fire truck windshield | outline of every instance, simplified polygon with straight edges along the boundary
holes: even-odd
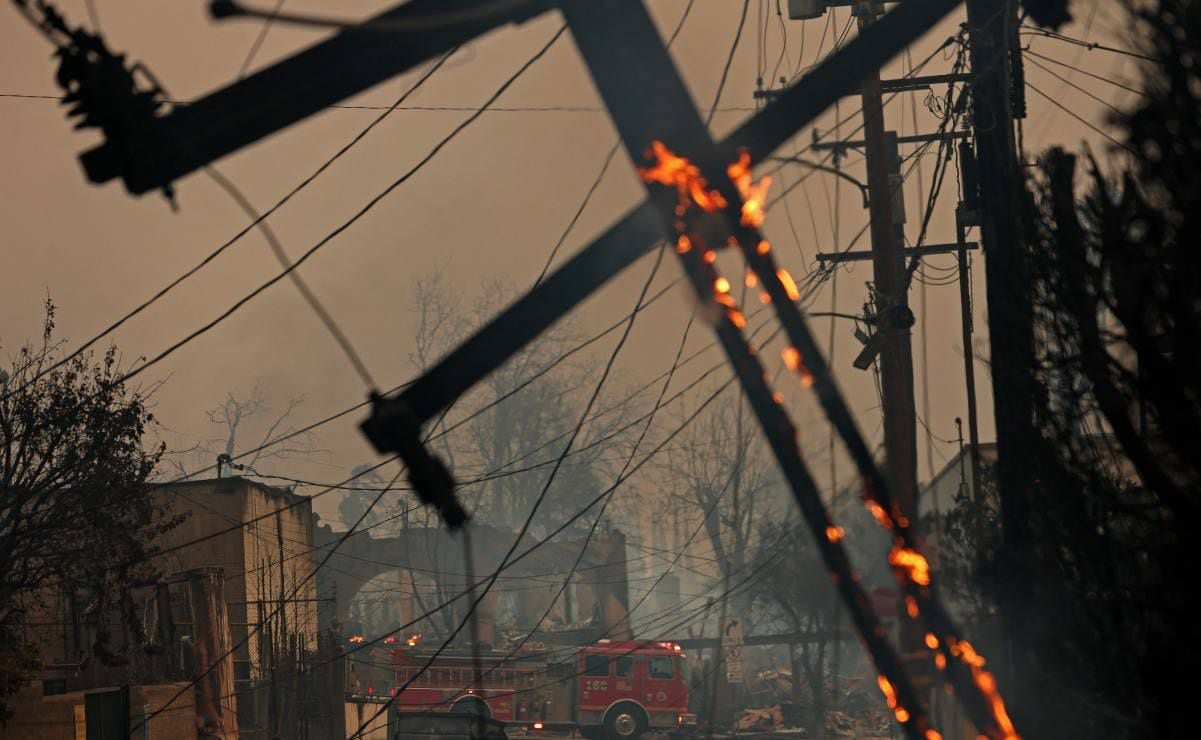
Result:
[[[673,662],[671,656],[654,656],[649,659],[648,664],[648,672],[650,677],[656,679],[670,679],[674,677]]]

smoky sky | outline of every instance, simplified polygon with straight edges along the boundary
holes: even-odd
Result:
[[[301,272],[343,327],[383,388],[412,377],[413,280],[440,270],[468,306],[497,278],[519,290],[531,284],[617,139],[568,33],[498,101],[419,173],[306,263]],[[188,268],[247,224],[243,212],[207,178],[195,174],[178,182],[178,213],[157,196],[131,197],[116,182],[98,188],[86,182],[75,156],[99,140],[94,132],[73,132],[55,100],[4,96],[0,101],[0,209],[5,243],[0,278],[0,349],[6,357],[39,332],[42,304],[48,295],[58,306],[58,332],[73,348]],[[146,386],[163,381],[153,395],[161,435],[176,448],[219,433],[203,413],[230,394],[245,395],[257,384],[277,407],[303,395],[295,422],[312,422],[364,399],[367,390],[290,283],[281,282],[137,380]],[[404,172],[487,97],[557,30],[561,20],[548,14],[524,25],[506,27],[463,48],[395,113],[269,221],[293,258],[313,245]],[[150,66],[173,99],[190,100],[234,80],[261,27],[256,21],[212,22],[201,0],[96,2],[100,26],[111,46]],[[954,417],[966,417],[958,287],[951,279],[954,257],[931,258],[925,283],[916,283],[909,299],[918,319],[914,340],[920,476],[925,479],[956,451]],[[230,305],[280,269],[256,231],[112,337],[126,365],[158,352]],[[828,52],[849,24],[847,9],[805,24],[779,19],[774,2],[753,3],[712,127],[719,136],[753,112],[756,81],[792,76]],[[324,112],[216,163],[259,209],[266,209],[363,128],[379,111],[343,107]],[[771,210],[765,227],[783,264],[798,278],[814,269],[814,253],[847,247],[868,221],[857,190],[818,173]],[[1130,94],[1040,58],[1026,68],[1030,83],[1069,110],[1069,114],[1032,91],[1022,137],[1029,157],[1053,143],[1104,151],[1109,143],[1071,115],[1104,127],[1108,108],[1130,102]],[[698,0],[672,51],[699,107],[711,105],[743,4],[730,0]],[[640,319],[618,363],[619,382],[637,383],[668,369],[692,304],[681,284]],[[6,4],[0,12],[0,94],[56,96],[50,46]],[[272,468],[306,480],[339,482],[354,466],[377,459],[357,430],[358,412],[320,429],[317,443],[326,453]],[[575,251],[639,200],[643,189],[625,153],[618,154],[556,261]],[[866,435],[881,439],[875,377],[849,365],[858,347],[849,321],[833,320],[833,367]],[[574,317],[581,330],[599,330],[629,311],[652,263],[646,258],[587,301]],[[1022,40],[1040,54],[1096,74],[1136,84],[1139,71],[1128,59],[1029,35]],[[829,482],[828,430],[809,395],[785,378],[779,383],[801,423],[802,443],[820,481]],[[813,295],[810,311],[862,312],[870,264],[843,269]],[[1086,3],[1066,34],[1091,40],[1130,43],[1117,3]],[[934,131],[939,120],[922,91],[897,97],[888,107],[888,126],[903,133]],[[318,41],[323,33],[276,24],[252,64],[252,70]],[[935,165],[933,149],[905,183],[906,235],[915,240]],[[885,70],[884,77],[899,77],[958,29],[963,13],[956,13]],[[951,176],[933,219],[928,242],[951,242],[957,184]],[[421,68],[345,102],[347,106],[387,106],[421,74]],[[983,260],[976,255],[972,273],[977,351],[987,355]],[[816,124],[823,133],[841,119],[846,133],[858,126],[858,98],[848,97]],[[977,367],[982,440],[992,440],[992,397],[985,363]],[[675,26],[685,2],[654,0],[648,3],[665,36]],[[355,1],[337,9],[347,16],[366,17],[389,4]],[[790,166],[777,173],[773,193],[809,172]],[[89,22],[82,1],[61,4],[72,22]],[[332,12],[328,3],[289,2],[294,12]],[[815,318],[812,326],[829,352],[830,318]],[[780,154],[803,150],[813,135],[807,127]],[[680,271],[668,258],[655,283],[666,286]],[[922,73],[949,72],[951,60],[939,54]],[[859,154],[843,161],[848,173],[863,179]],[[689,347],[699,350],[713,335],[694,330]],[[336,495],[314,505],[327,515],[336,509]],[[612,336],[595,348],[598,364],[612,347]],[[732,255],[720,263],[730,275],[741,275]],[[774,368],[779,348],[763,355]]]

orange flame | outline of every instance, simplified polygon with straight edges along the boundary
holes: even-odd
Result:
[[[771,184],[771,176],[764,176],[757,185],[752,179],[749,154],[744,150],[740,152],[738,161],[730,165],[727,169],[728,176],[733,181],[744,201],[741,210],[741,224],[750,227],[758,227],[765,221],[765,207],[767,192]]]
[[[757,252],[761,255],[766,255],[771,251],[771,247],[770,243],[766,240],[761,240],[757,246]]]
[[[926,633],[924,640],[926,645],[932,650],[938,649],[939,645],[939,641],[937,637],[932,633]]]
[[[701,175],[698,167],[685,158],[678,156],[661,142],[657,140],[652,143],[648,158],[653,158],[656,162],[653,167],[639,167],[638,172],[645,182],[654,183],[676,188],[682,200],[688,199],[706,212],[713,212],[726,207],[727,201],[718,191],[708,188],[707,182]]]
[[[905,571],[910,581],[922,586],[928,586],[930,582],[930,571],[928,562],[925,557],[915,550],[906,547],[894,546],[889,555],[889,563],[899,569]]]
[[[880,504],[873,500],[867,500],[866,505],[869,511],[878,524],[887,529],[893,529],[893,524],[891,518]]]
[[[676,251],[680,254],[684,254],[691,250],[692,244],[688,236],[684,235],[680,235],[677,240]]]
[[[739,329],[745,328],[747,322],[745,317],[742,312],[736,309],[729,309],[728,315],[732,323]]]
[[[988,700],[993,718],[999,728],[1001,740],[1020,740],[999,693],[994,676],[988,671],[984,669],[985,659],[976,652],[971,644],[965,640],[956,641],[948,637],[948,646],[952,654],[969,666],[975,683]]]
[[[925,740],[942,740],[941,734],[936,731],[932,729],[927,729],[925,735]]]
[[[756,274],[752,271],[748,271],[745,278],[745,283],[746,287],[751,288],[756,287],[758,283],[758,279]]]
[[[729,281],[724,277],[718,277],[714,283],[714,288],[717,292],[722,294],[729,293],[731,287]]]
[[[910,618],[915,619],[919,616],[920,611],[916,599],[910,595],[905,597],[906,609],[907,613]]]
[[[787,270],[781,267],[777,271],[777,277],[783,285],[788,296],[791,300],[795,301],[800,298],[799,290],[794,280]]]
[[[885,697],[889,708],[894,710],[897,706],[897,699],[895,690],[890,681],[883,675],[878,675],[878,685]]]
[[[841,541],[845,535],[845,531],[841,526],[831,525],[826,528],[825,533],[828,540],[835,543]]]

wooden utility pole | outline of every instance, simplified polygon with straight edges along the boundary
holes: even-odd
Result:
[[[1030,205],[1025,197],[1014,132],[1010,47],[1017,25],[1017,0],[967,0],[972,79],[972,118],[978,163],[981,241],[985,253],[990,352],[998,457],[997,469],[1002,531],[1000,562],[1003,572],[1000,599],[1008,634],[1019,634],[1027,620],[1044,617],[1027,612],[1034,604],[1028,589],[1030,567],[1023,554],[1031,542],[1026,517],[1037,499],[1040,478],[1034,426],[1033,360],[1034,356],[1033,315],[1028,293],[1029,278],[1023,251],[1023,227]],[[1037,698],[1021,694],[1031,683],[1014,677],[1029,675],[1020,651],[1010,650],[1008,688],[1013,694],[1014,721],[1022,725],[1023,709],[1037,705]]]
[[[978,419],[975,377],[975,358],[973,348],[973,321],[970,288],[970,268],[967,256],[966,229],[969,218],[973,220],[978,218],[975,211],[970,214],[961,203],[956,212],[958,274],[961,310],[961,324],[968,419],[968,454],[971,466],[972,503],[976,507],[974,528],[978,542],[982,541],[984,500],[980,477],[980,465]],[[961,162],[966,150],[961,146]]]
[[[861,92],[864,121],[864,146],[870,202],[870,229],[878,324],[877,331],[881,333],[880,362],[886,457],[886,474],[900,509],[913,525],[917,522],[916,470],[916,437],[911,339],[909,331],[912,321],[904,275],[903,228],[903,210],[895,207],[893,192],[899,190],[893,165],[897,160],[895,135],[890,147],[884,123],[881,80],[878,70],[870,73],[863,80]],[[881,10],[879,0],[867,0],[856,7],[860,32],[875,22]]]

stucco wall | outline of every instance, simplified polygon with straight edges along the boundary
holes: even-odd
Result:
[[[0,731],[2,740],[84,740],[86,728],[85,694],[81,691],[43,697],[42,682],[36,682],[19,692],[8,701],[15,715]],[[167,709],[134,732],[132,736],[178,740],[190,740],[196,737],[196,724],[194,698],[191,688],[184,682],[158,685],[130,687],[130,728],[136,727],[183,690],[182,694]]]
[[[284,596],[290,599],[284,607],[289,632],[301,632],[307,649],[316,650],[316,581],[310,577],[316,562],[312,553],[311,504],[306,498],[240,478],[215,479],[166,486],[158,493],[174,512],[189,514],[185,522],[162,539],[165,548],[211,537],[165,555],[161,568],[167,573],[196,567],[217,566],[225,571],[225,588],[233,645],[246,642],[235,650],[235,676],[257,678],[263,676],[258,637],[247,634],[263,618],[278,610],[280,591],[280,537],[282,532]]]

